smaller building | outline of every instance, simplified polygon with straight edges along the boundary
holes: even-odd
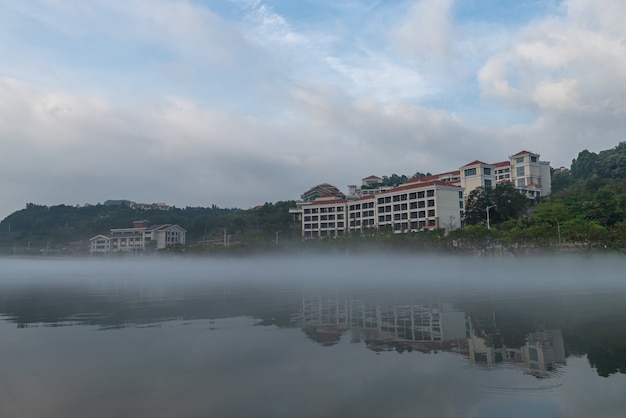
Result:
[[[184,245],[187,231],[178,225],[169,224],[155,225],[149,226],[147,221],[134,221],[132,228],[121,228],[111,229],[109,233],[105,234],[101,234],[90,238],[90,253],[125,252],[142,251],[147,248],[162,249],[179,244]]]

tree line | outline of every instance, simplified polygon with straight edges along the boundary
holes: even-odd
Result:
[[[389,229],[350,233],[338,238],[302,243],[300,224],[293,221],[288,209],[295,207],[295,201],[268,203],[249,210],[220,208],[216,206],[142,210],[130,208],[128,200],[111,200],[103,204],[76,206],[66,205],[48,206],[29,203],[0,222],[0,253],[35,252],[79,246],[93,236],[107,232],[112,228],[130,227],[135,220],[147,220],[152,224],[177,224],[187,230],[187,247],[200,251],[227,242],[234,248],[269,249],[274,248],[337,250],[383,246],[395,250],[438,250],[468,252],[500,250],[514,252],[551,248],[591,249],[596,248],[626,249],[626,142],[621,142],[615,148],[595,153],[584,150],[573,160],[570,168],[554,172],[552,176],[552,194],[533,201],[527,199],[509,183],[498,184],[494,189],[477,188],[469,194],[465,207],[464,227],[447,234],[442,230],[396,235]],[[391,175],[389,182],[407,181],[406,176]],[[415,176],[427,175],[417,172]]]

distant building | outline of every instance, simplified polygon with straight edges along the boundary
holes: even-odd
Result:
[[[134,209],[149,210],[169,210],[170,206],[165,203],[149,203],[151,204],[141,203],[131,202],[130,204],[130,208]]]
[[[327,183],[323,183],[313,187],[301,195],[302,202],[311,202],[322,196],[330,194],[336,198],[341,199],[345,199],[346,197],[338,188],[334,186]]]
[[[148,226],[148,221],[134,221],[132,228],[123,228],[111,229],[109,233],[105,234],[101,234],[90,238],[90,253],[97,253],[124,252],[140,251],[150,246],[156,249],[164,249],[172,245],[181,244],[185,244],[186,230],[177,225],[168,224]]]

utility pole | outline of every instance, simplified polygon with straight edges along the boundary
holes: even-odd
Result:
[[[493,208],[494,208],[498,205],[489,205],[491,206],[487,206],[486,211],[486,220],[487,228],[490,229],[490,209]]]
[[[558,239],[559,247],[560,247],[562,242],[561,237],[560,223],[559,223],[558,219],[555,218],[556,224],[557,222]]]

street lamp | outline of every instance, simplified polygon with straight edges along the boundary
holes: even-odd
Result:
[[[487,228],[490,229],[490,209],[493,208],[497,207],[497,205],[491,205],[486,207],[486,214]]]
[[[278,244],[279,242],[279,233],[283,231],[276,231],[276,236],[275,243]]]

